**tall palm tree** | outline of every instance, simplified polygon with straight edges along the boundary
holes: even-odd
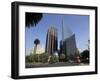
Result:
[[[26,12],[25,17],[25,26],[29,28],[32,26],[37,26],[35,25],[39,23],[38,22],[42,19],[43,15],[42,13],[34,13]]]
[[[34,42],[35,45],[34,50],[34,54],[36,54],[37,46],[39,43],[40,45],[40,40],[39,39],[35,39]]]

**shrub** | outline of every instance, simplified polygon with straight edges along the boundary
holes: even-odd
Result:
[[[59,60],[62,62],[66,61],[65,60],[65,56],[66,55],[62,54],[59,56]]]
[[[46,53],[43,53],[39,55],[39,61],[43,63],[49,62],[48,61],[48,57],[50,56]]]
[[[26,56],[25,59],[26,62],[32,62],[30,63],[34,62],[37,63],[35,62],[47,63],[48,61],[49,55],[47,53],[44,53],[40,54],[31,54]]]
[[[88,50],[84,50],[81,54],[81,59],[83,63],[89,63],[89,57],[90,59],[89,52]]]
[[[59,60],[58,56],[54,55],[53,54],[50,58],[49,64],[50,63],[54,63],[59,62]]]
[[[38,54],[33,54],[33,56],[34,62],[38,62],[39,61],[39,57]]]
[[[34,62],[35,60],[34,59],[34,55],[33,54],[25,56],[25,61],[28,62]]]

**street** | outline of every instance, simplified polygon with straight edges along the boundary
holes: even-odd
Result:
[[[86,64],[80,63],[81,64],[75,63],[63,62],[57,62],[59,63],[47,64],[38,64],[26,63],[26,68],[34,68],[47,67],[53,67],[66,66],[83,66],[88,65],[90,64]]]

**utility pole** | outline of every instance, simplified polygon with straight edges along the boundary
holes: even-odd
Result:
[[[90,40],[88,38],[88,51],[90,48]]]
[[[63,18],[62,20],[62,24],[61,22],[62,26],[62,54],[64,54],[64,29],[63,22]]]
[[[64,31],[63,24],[63,18],[62,20],[62,42],[64,39],[64,32],[63,29]]]

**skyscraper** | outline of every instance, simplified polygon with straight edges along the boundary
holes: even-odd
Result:
[[[60,41],[60,49],[61,53],[65,54],[65,56],[74,55],[76,53],[77,49],[76,45],[75,34],[74,34],[68,38],[65,39]]]
[[[57,29],[53,27],[50,27],[48,30],[46,38],[46,48],[45,49],[46,53],[50,54],[48,55],[53,55],[55,51],[56,52],[57,52],[58,46],[58,40]]]
[[[67,28],[64,24],[63,26],[63,20],[62,22],[62,40],[60,40],[60,54],[65,54],[66,57],[70,55],[74,55],[75,54],[77,50],[76,43],[75,34],[73,34],[69,28],[68,29],[68,25]]]

